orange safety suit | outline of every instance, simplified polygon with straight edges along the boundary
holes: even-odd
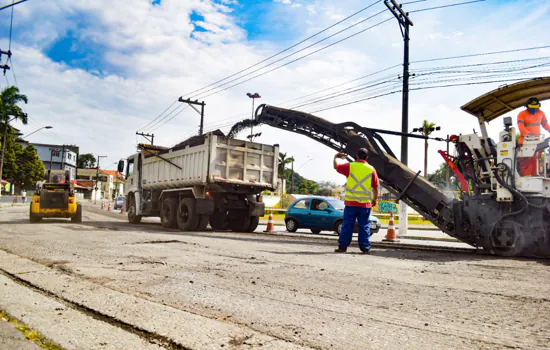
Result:
[[[539,109],[533,114],[526,109],[518,114],[518,127],[520,131],[520,137],[518,141],[519,146],[523,145],[524,137],[529,134],[540,135],[541,131],[540,129],[541,125],[545,129],[550,132],[550,126],[543,111]],[[525,158],[519,158],[518,160],[520,167],[520,172],[522,176],[538,176],[537,161],[540,157],[542,152],[538,151],[533,157]]]

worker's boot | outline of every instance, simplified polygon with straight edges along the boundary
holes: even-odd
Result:
[[[334,252],[339,253],[344,253],[348,250],[345,248],[338,247],[338,248],[334,250]]]

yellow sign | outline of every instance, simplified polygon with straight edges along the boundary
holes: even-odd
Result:
[[[507,156],[508,154],[508,150],[501,150],[500,153],[501,156]]]

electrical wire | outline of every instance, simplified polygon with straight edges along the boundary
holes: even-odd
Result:
[[[529,47],[530,48],[515,49],[499,51],[482,53],[465,55],[445,57],[441,58],[428,59],[413,61],[410,62],[410,64],[438,61],[456,59],[461,58],[465,58],[482,56],[486,56],[507,53],[519,52],[526,51],[530,51],[540,49],[550,48],[550,45],[545,45],[547,46]]]
[[[289,47],[257,63],[242,70],[222,79],[215,82],[202,88],[192,91],[185,95],[190,95],[196,93],[233,77],[250,69],[270,60],[271,59],[278,56],[283,53],[288,51],[313,38],[329,30],[353,17],[360,13],[365,11],[378,3],[382,0],[377,0],[372,3],[364,8],[339,21],[324,29],[312,35]]]
[[[439,6],[428,8],[420,9],[416,10],[408,11],[408,13],[413,13],[427,11],[456,6],[470,4],[474,3],[483,2],[487,0],[472,0],[474,1],[470,1],[459,3],[451,4]]]
[[[182,107],[177,113],[173,115],[168,119],[165,118],[167,118],[171,115],[169,114],[167,115],[163,118],[164,120],[165,121],[159,124],[155,127],[149,130],[152,132],[153,131],[159,130],[158,129],[166,124],[172,120],[177,116],[183,112],[183,111],[189,107],[189,105],[182,105]],[[173,113],[177,108],[170,112]]]
[[[178,99],[176,99],[173,103],[149,123],[139,129],[140,130],[142,130],[161,117],[167,111],[177,102],[178,102]]]
[[[10,25],[9,40],[9,45],[8,52],[12,51],[11,50],[12,34],[13,23],[14,11],[14,5],[13,7],[14,0],[12,0],[11,15]],[[10,55],[11,57],[11,54]]]
[[[196,96],[192,97],[194,99],[203,99],[221,92],[266,74],[307,57],[312,55],[336,44],[346,40],[371,29],[377,25],[367,28],[345,38],[334,43],[317,50],[286,63],[268,71],[238,83],[222,89],[218,91],[214,91],[215,90],[251,75],[271,66],[288,58],[306,50],[320,43],[346,31],[375,17],[376,17],[388,10],[384,9],[358,22],[335,33],[303,48],[295,52],[248,73],[237,78],[231,80],[206,91]],[[213,93],[204,96],[202,95],[214,90]]]
[[[342,39],[314,51],[298,58],[283,64],[267,71],[235,84],[218,91],[212,93],[208,95],[199,98],[203,99],[210,96],[217,94],[234,87],[267,74],[274,71],[305,58],[317,53],[326,49],[342,42],[365,32],[369,30],[379,26],[393,19],[394,18],[389,18],[374,25],[362,30]]]

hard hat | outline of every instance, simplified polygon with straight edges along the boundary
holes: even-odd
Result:
[[[541,107],[541,103],[539,101],[536,97],[530,97],[525,106],[528,108],[533,109],[539,108]]]

